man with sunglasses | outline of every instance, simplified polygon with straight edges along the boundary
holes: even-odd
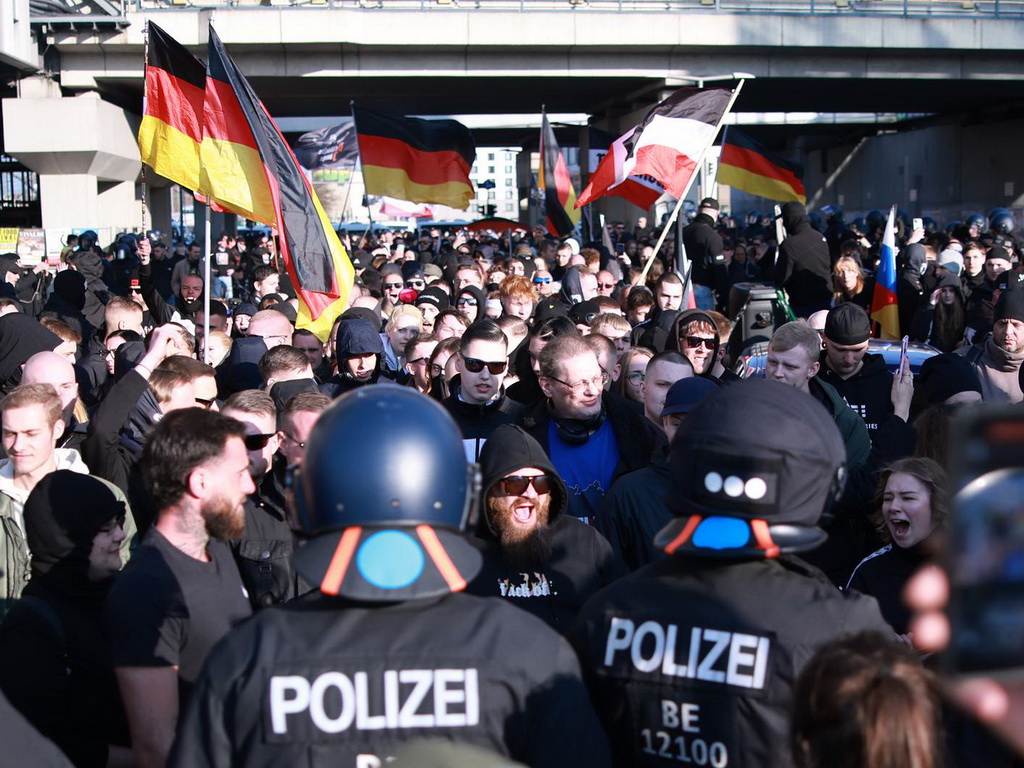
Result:
[[[571,334],[555,337],[541,350],[539,358],[539,382],[544,398],[520,416],[519,422],[545,449],[570,491],[568,510],[571,515],[588,521],[594,517],[604,495],[618,476],[647,465],[655,445],[655,428],[624,399],[604,397],[604,386],[608,376],[601,368],[596,354],[583,337]]]
[[[552,274],[547,270],[538,270],[534,272],[532,279],[533,285],[541,297],[548,297],[552,295],[554,291],[554,284]]]
[[[521,405],[507,397],[502,386],[508,367],[507,338],[499,326],[492,320],[482,320],[470,325],[461,339],[460,348],[456,356],[456,365],[459,375],[459,383],[442,403],[455,420],[461,431],[468,461],[476,461],[484,444],[495,429],[504,424],[513,424],[522,409]]]
[[[688,310],[679,314],[666,341],[665,349],[678,350],[691,362],[695,375],[713,378],[712,371],[718,356],[718,350],[720,345],[717,327],[712,317],[700,310]]]
[[[565,484],[540,445],[522,427],[504,424],[495,430],[480,454],[482,482],[481,513],[474,542],[483,553],[484,567],[468,588],[469,593],[502,598],[535,615],[557,631],[566,632],[583,603],[594,593],[624,572],[624,566],[613,554],[610,545],[597,530],[566,514],[569,495]]]
[[[234,394],[226,401],[221,413],[242,423],[245,431],[244,441],[249,461],[249,472],[255,487],[244,503],[245,519],[244,531],[230,541],[230,546],[254,611],[290,599],[298,595],[298,585],[292,562],[295,541],[285,511],[283,473],[271,471],[283,438],[277,427],[277,410],[270,396],[258,390],[246,390]]]

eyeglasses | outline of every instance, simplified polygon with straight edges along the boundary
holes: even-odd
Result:
[[[614,289],[616,284],[614,283],[598,283],[598,288],[601,289]]]
[[[639,382],[645,381],[645,372],[632,372],[626,375],[627,380],[635,384]]]
[[[500,489],[501,495],[508,496],[521,496],[525,494],[528,488],[532,485],[537,494],[541,495],[549,493],[551,485],[548,475],[532,476],[523,476],[513,475],[504,478],[499,481],[497,485]]]
[[[474,298],[464,297],[460,297],[456,302],[456,306],[478,306],[478,301]]]
[[[414,365],[425,364],[429,361],[427,357],[422,357],[414,359],[407,361],[407,365]]]
[[[686,345],[691,348],[698,348],[703,344],[704,347],[709,350],[713,350],[716,344],[716,339],[693,336],[687,336],[682,339]]]
[[[384,289],[389,290],[401,289],[404,287],[403,283],[384,283],[383,286]]]
[[[501,374],[507,369],[507,360],[496,362],[489,362],[463,356],[462,356],[466,369],[472,373],[478,373],[482,371],[485,366],[491,374],[496,376]]]
[[[533,282],[537,284],[550,284],[554,278],[548,277],[546,278],[540,277],[533,278]]]
[[[307,443],[297,440],[293,437],[285,432],[281,431],[281,435],[292,443],[300,449],[305,449]]]
[[[430,369],[432,376],[441,376],[443,372],[442,366],[438,364],[431,364]]]
[[[252,451],[261,450],[265,448],[275,433],[269,434],[258,434],[248,435],[244,437],[244,443],[247,450]]]
[[[545,377],[557,382],[561,384],[575,394],[581,393],[588,385],[596,389],[602,389],[609,381],[609,375],[603,371],[600,375],[588,380],[583,380],[571,384],[560,379],[549,376]]]
[[[425,287],[425,281],[417,279],[406,281],[405,286],[407,288],[421,289]]]
[[[206,399],[198,397],[195,397],[195,401],[204,409],[209,410],[216,401],[216,398],[212,398]],[[266,445],[266,443],[263,444]]]

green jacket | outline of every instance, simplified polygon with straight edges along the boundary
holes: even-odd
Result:
[[[809,380],[810,394],[828,409],[842,436],[847,454],[847,473],[853,473],[867,462],[871,449],[869,433],[862,418],[850,408],[834,387],[817,377]]]

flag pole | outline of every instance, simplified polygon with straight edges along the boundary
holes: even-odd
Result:
[[[678,199],[669,219],[665,225],[653,252],[646,262],[639,279],[639,284],[644,284],[653,263],[676,219],[684,201],[697,177],[697,173],[692,173],[684,190]],[[695,170],[700,168],[707,153],[721,129],[737,98],[746,79],[740,78],[720,119],[710,140],[703,149],[697,161]]]
[[[212,233],[212,208],[208,201],[205,222],[205,239],[204,248],[206,252],[204,262],[204,319],[203,326],[204,330],[203,343],[203,362],[209,364],[210,360],[210,347],[209,343],[210,329],[210,305],[212,289],[211,283],[210,252]]]

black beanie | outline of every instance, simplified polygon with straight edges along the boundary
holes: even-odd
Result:
[[[867,341],[871,334],[871,322],[866,312],[858,305],[848,302],[839,305],[830,310],[827,314],[824,331],[825,337],[834,343],[845,346],[857,345]]]
[[[934,355],[925,360],[920,369],[915,385],[922,393],[925,407],[943,403],[950,397],[961,392],[972,391],[982,394],[982,389],[976,370],[964,357],[950,353]]]
[[[995,306],[993,318],[994,322],[1010,319],[1024,322],[1024,290],[1008,290],[1001,294]]]

